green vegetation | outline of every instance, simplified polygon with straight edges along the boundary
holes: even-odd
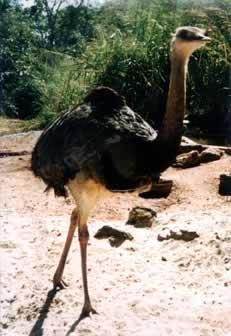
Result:
[[[32,7],[23,9],[16,0],[0,0],[0,114],[27,120],[31,128],[43,127],[65,108],[79,104],[88,91],[97,85],[107,85],[116,89],[125,96],[129,105],[148,119],[154,119],[157,128],[161,121],[165,105],[170,67],[169,60],[169,49],[170,35],[179,25],[195,25],[207,28],[213,40],[205,49],[200,51],[191,59],[188,96],[188,118],[200,134],[209,134],[224,135],[227,131],[229,71],[231,6],[228,0],[201,1],[147,0],[118,0],[106,2],[99,7],[87,5],[83,0],[76,5],[65,5],[65,0],[36,0]]]

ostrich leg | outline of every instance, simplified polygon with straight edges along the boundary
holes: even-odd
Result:
[[[87,246],[89,238],[89,235],[88,231],[87,224],[81,225],[81,223],[79,223],[79,229],[78,227],[79,235],[79,239],[81,255],[82,278],[83,282],[84,296],[84,303],[81,315],[81,317],[85,317],[89,316],[90,313],[96,314],[97,312],[93,308],[91,304],[90,298],[88,290],[87,271]]]
[[[69,228],[68,233],[63,251],[57,268],[53,278],[53,283],[55,288],[58,287],[60,287],[62,289],[66,287],[67,285],[62,279],[62,277],[64,269],[67,256],[72,242],[73,238],[78,222],[78,213],[76,209],[74,209],[71,216],[71,219]]]
[[[88,317],[90,313],[95,314],[96,312],[92,307],[88,290],[87,271],[87,247],[89,236],[87,224],[89,216],[91,212],[99,200],[107,195],[108,191],[101,185],[97,181],[97,183],[91,178],[89,178],[89,172],[83,172],[78,174],[76,178],[70,181],[68,186],[70,191],[78,206],[78,218],[77,220],[81,258],[82,280],[83,284],[84,298],[84,302],[80,318]]]

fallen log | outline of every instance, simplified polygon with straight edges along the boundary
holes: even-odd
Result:
[[[200,153],[208,148],[221,150],[225,152],[226,154],[231,155],[231,145],[227,146],[211,145],[205,144],[201,144],[194,141],[184,136],[183,135],[182,140],[178,153],[179,154],[181,154],[190,152],[194,150],[198,151]]]
[[[18,156],[31,155],[31,152],[29,151],[1,151],[0,154],[0,158],[10,157],[14,156]]]
[[[225,146],[209,145],[203,145],[205,149],[209,148],[214,149],[216,149],[224,151],[226,154],[231,155],[231,146]]]

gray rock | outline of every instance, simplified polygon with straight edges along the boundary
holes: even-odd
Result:
[[[133,240],[133,236],[129,233],[115,229],[109,226],[103,226],[102,228],[98,230],[96,234],[93,236],[97,239],[105,239],[109,238],[109,242],[111,246],[115,247],[119,247],[125,240]]]
[[[217,160],[219,160],[223,154],[223,152],[221,150],[213,148],[208,148],[201,152],[200,157],[201,163],[206,163],[211,162]]]
[[[188,153],[182,154],[177,156],[176,161],[173,165],[173,167],[182,168],[189,168],[194,167],[200,165],[200,155],[198,151],[194,150]]]
[[[182,139],[178,153],[179,154],[187,153],[192,151],[195,150],[199,151],[200,153],[204,148],[204,146],[200,144],[199,144],[192,140],[186,137],[182,137]]]
[[[158,242],[159,241],[170,240],[168,239],[181,240],[186,241],[186,242],[194,240],[194,239],[199,237],[199,235],[194,231],[180,230],[180,232],[177,232],[170,230],[170,233],[169,233],[164,236],[160,235],[160,233],[157,237]]]
[[[128,220],[126,224],[130,225],[134,225],[137,229],[138,228],[152,227],[152,226],[156,220],[156,215],[157,215],[155,211],[149,208],[140,207],[136,206],[138,207],[135,207],[130,211]]]
[[[231,147],[228,147],[224,149],[224,151],[226,154],[231,156]]]

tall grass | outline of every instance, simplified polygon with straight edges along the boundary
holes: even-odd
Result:
[[[211,128],[214,124],[219,128],[224,127],[226,108],[223,104],[222,88],[228,84],[230,45],[229,36],[223,26],[229,26],[230,14],[219,8],[196,8],[194,4],[191,8],[179,7],[174,9],[174,1],[152,1],[148,0],[146,5],[132,2],[127,5],[127,10],[120,11],[121,17],[117,17],[118,25],[113,21],[111,25],[99,23],[97,29],[98,33],[96,39],[89,43],[80,57],[75,58],[62,54],[46,53],[47,58],[44,62],[43,105],[43,111],[38,117],[43,126],[55,117],[57,113],[66,108],[80,103],[85,95],[96,85],[108,85],[122,93],[126,98],[130,106],[148,119],[153,119],[158,127],[162,119],[167,93],[170,68],[169,59],[169,44],[172,33],[178,25],[194,25],[208,28],[213,41],[207,48],[196,53],[190,63],[188,111],[192,121],[195,121],[197,117],[205,128]],[[221,18],[223,23],[222,30],[219,25]],[[105,15],[109,9],[105,8]],[[52,67],[49,62],[53,62]]]

